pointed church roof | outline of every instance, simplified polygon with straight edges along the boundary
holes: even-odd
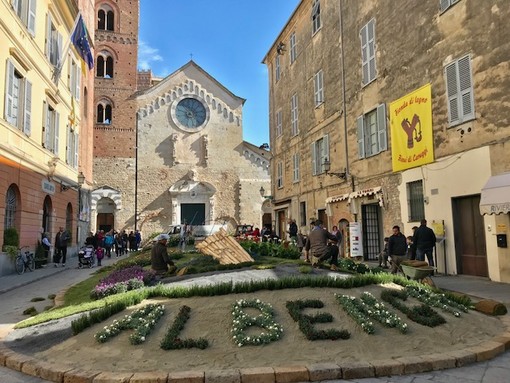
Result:
[[[240,97],[236,95],[218,81],[194,61],[190,60],[189,62],[184,65],[167,76],[155,85],[149,88],[135,93],[133,98],[139,98],[145,95],[149,95],[153,93],[157,93],[163,89],[174,77],[183,72],[188,76],[193,79],[192,75],[193,70],[195,70],[206,78],[223,91],[229,96],[244,105],[246,99]]]

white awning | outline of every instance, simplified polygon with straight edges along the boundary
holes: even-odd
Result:
[[[491,176],[483,188],[481,193],[480,212],[482,215],[487,214],[506,214],[510,212],[510,173],[505,173],[495,176]]]
[[[379,205],[382,207],[384,204],[382,191],[382,187],[378,186],[378,187],[364,189],[349,193],[330,197],[326,198],[326,204],[328,205],[332,203],[339,202],[347,199],[347,203],[350,204],[352,199],[373,195],[376,195],[379,201]]]
[[[350,194],[348,193],[344,194],[335,196],[328,197],[326,200],[326,204],[337,202],[341,201],[346,200],[348,199]]]

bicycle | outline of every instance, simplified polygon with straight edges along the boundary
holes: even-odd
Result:
[[[18,249],[18,253],[15,259],[15,266],[16,272],[20,275],[24,273],[26,268],[32,272],[35,268],[35,261],[34,254],[27,250],[23,252],[22,250],[25,248],[28,248],[28,246],[24,246]]]

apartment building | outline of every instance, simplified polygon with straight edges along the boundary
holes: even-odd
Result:
[[[439,272],[485,276],[497,281],[510,282],[510,253],[505,245],[510,223],[510,158],[508,124],[508,101],[510,51],[506,37],[510,31],[505,19],[510,15],[510,8],[505,1],[442,0],[425,2],[412,0],[397,3],[387,0],[334,1],[330,0],[302,0],[263,59],[269,73],[271,168],[273,207],[278,232],[284,233],[286,218],[295,218],[303,231],[307,231],[310,219],[321,218],[329,229],[337,224],[344,233],[343,253],[347,256],[361,256],[368,260],[375,259],[394,225],[399,225],[404,235],[412,235],[412,228],[425,218],[437,233],[436,262]]]

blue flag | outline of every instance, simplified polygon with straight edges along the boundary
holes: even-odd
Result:
[[[93,58],[89,42],[89,36],[85,24],[80,13],[78,21],[74,30],[71,36],[71,41],[78,53],[87,65],[89,70],[93,68],[94,64],[94,58]]]

